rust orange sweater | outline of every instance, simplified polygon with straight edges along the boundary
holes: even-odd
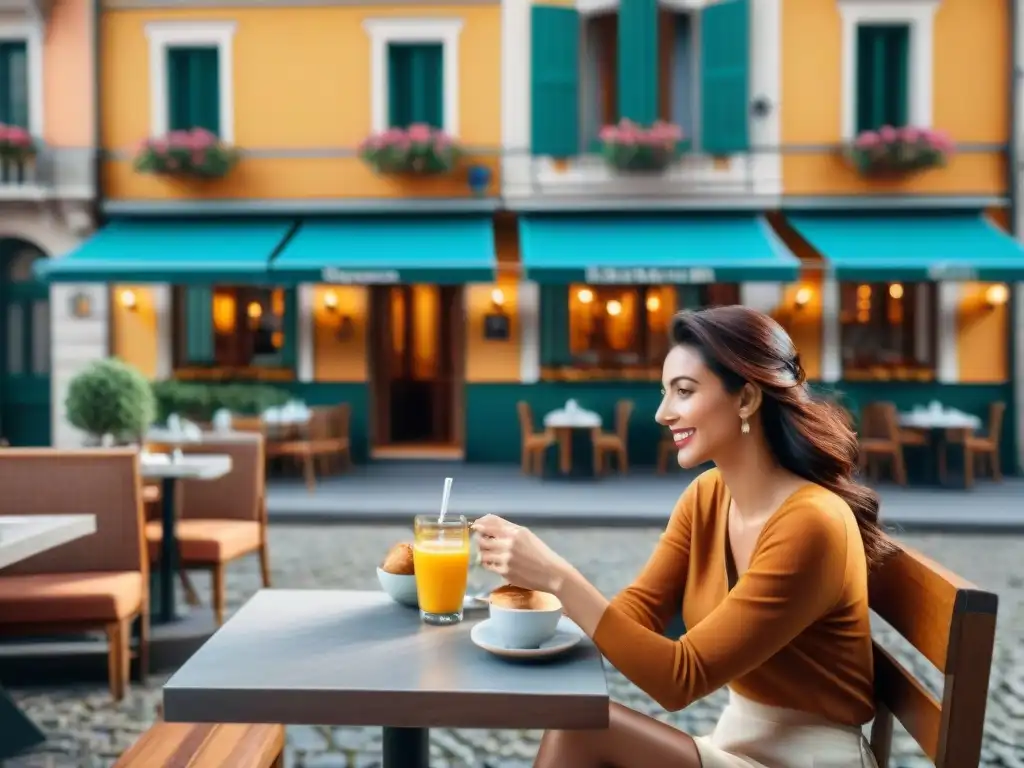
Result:
[[[867,567],[859,530],[850,508],[839,496],[810,483],[791,496],[764,525],[747,569],[730,591],[726,565],[728,492],[717,469],[700,475],[683,494],[654,552],[637,581],[612,600],[594,634],[594,642],[612,665],[668,710],[678,710],[727,684],[742,696],[764,704],[813,713],[840,724],[860,725],[873,718],[873,663],[867,595]],[[675,641],[662,635],[667,622],[681,607],[688,632]]]

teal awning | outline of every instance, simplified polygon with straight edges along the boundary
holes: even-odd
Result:
[[[788,221],[827,261],[837,279],[855,281],[920,281],[941,280],[1024,281],[1024,247],[978,213],[937,212],[893,215],[816,215],[808,214],[788,216]]]
[[[110,223],[75,250],[60,258],[39,261],[38,278],[48,282],[93,282],[201,284],[222,283],[269,283],[268,263],[295,225],[293,221],[248,219],[231,221],[211,220],[181,220],[160,218],[119,220]]]
[[[544,283],[582,282],[596,284],[672,284],[759,281],[793,282],[798,278],[799,262],[777,237],[763,217],[754,215],[650,215],[587,216],[537,215],[523,218],[520,224],[520,246],[525,274],[530,279]]]
[[[491,216],[373,216],[305,220],[295,235],[271,264],[271,274],[280,281],[355,284],[432,283],[445,284],[494,281],[496,275],[496,254]]]

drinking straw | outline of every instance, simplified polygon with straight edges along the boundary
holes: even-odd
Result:
[[[448,507],[453,479],[452,477],[445,477],[442,500],[439,517],[439,524],[443,523]]]

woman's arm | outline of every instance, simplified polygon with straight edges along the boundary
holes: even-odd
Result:
[[[728,596],[714,611],[677,641],[644,627],[612,603],[594,624],[597,601],[574,577],[566,576],[562,588],[568,613],[586,630],[609,663],[668,710],[680,709],[762,665],[832,607],[841,594],[845,577],[847,543],[845,524],[828,510],[806,504],[779,511],[767,524],[753,561]]]

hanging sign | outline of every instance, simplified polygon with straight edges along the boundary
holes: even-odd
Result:
[[[588,267],[585,272],[585,282],[591,284],[627,284],[650,285],[685,284],[703,284],[716,282],[715,270],[708,268],[648,268],[638,267],[624,268],[602,267]]]

